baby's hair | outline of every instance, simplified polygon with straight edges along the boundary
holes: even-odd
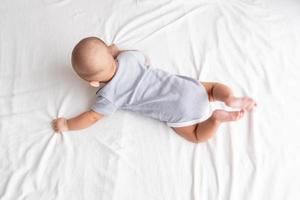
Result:
[[[90,77],[98,73],[103,70],[102,69],[98,67],[92,66],[91,65],[87,66],[85,63],[92,58],[86,53],[87,51],[92,52],[100,51],[104,52],[107,51],[108,46],[106,45],[104,41],[103,41],[97,37],[88,37],[79,41],[74,48],[72,52],[71,61],[73,68],[81,78],[86,78]]]

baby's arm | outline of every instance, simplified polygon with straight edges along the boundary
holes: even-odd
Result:
[[[113,45],[108,46],[108,48],[112,56],[115,58],[121,53],[125,51],[129,51],[127,50],[119,50],[119,49],[116,44],[111,44]],[[146,65],[150,65],[150,60],[148,56],[147,55],[143,53],[143,54],[145,58],[145,63]]]
[[[53,128],[55,131],[56,132],[62,132],[67,131],[78,130],[86,128],[92,125],[104,116],[99,113],[95,112],[92,110],[89,111],[87,111],[75,117],[70,119],[60,118],[53,120]]]
[[[125,51],[127,50],[119,50],[119,48],[114,44],[112,44],[108,46],[108,48],[111,54],[115,59],[121,52]]]

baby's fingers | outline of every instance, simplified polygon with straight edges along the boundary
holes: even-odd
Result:
[[[56,134],[60,134],[61,132],[58,128],[54,128],[54,130]]]
[[[53,120],[51,124],[53,129],[54,129],[55,133],[59,133],[59,129],[57,123],[57,119]]]

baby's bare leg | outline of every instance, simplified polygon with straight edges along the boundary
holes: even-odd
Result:
[[[231,89],[227,86],[223,84],[215,82],[201,82],[201,83],[205,88],[209,98],[209,101],[221,101],[225,102],[228,98],[233,97],[233,93]]]
[[[239,120],[244,114],[244,110],[240,111],[231,111],[231,112],[220,110],[215,110],[210,118],[209,118],[203,122],[197,124],[195,131],[195,133],[198,142],[203,142],[211,138],[216,132],[218,128],[222,122],[226,122]]]
[[[207,140],[213,136],[217,130],[220,124],[217,120],[216,121],[212,115],[210,118],[205,121],[194,125],[182,127],[173,127],[174,131],[181,136],[187,140],[194,143],[198,143],[203,142]]]
[[[206,120],[202,122],[197,124],[195,131],[195,135],[198,143],[204,142],[211,138],[217,131],[221,123],[220,121],[216,120],[213,115],[211,117]]]
[[[206,141],[214,135],[222,122],[226,122],[239,120],[244,115],[245,111],[250,111],[255,105],[256,107],[256,102],[252,99],[248,97],[244,97],[238,98],[234,96],[232,91],[229,87],[225,85],[220,83],[210,82],[200,82],[205,88],[208,95],[209,101],[220,101],[224,102],[228,106],[238,108],[240,108],[240,111],[215,110],[210,117],[206,120],[202,122],[195,125],[188,126],[182,127],[173,127],[174,131],[189,141],[194,143],[198,143]]]
[[[247,111],[249,111],[256,106],[258,105],[256,103],[252,98],[248,97],[236,97],[233,95],[233,91],[227,86],[223,84],[214,82],[201,82],[201,83],[205,88],[207,92],[209,99],[209,101],[221,101],[225,103],[226,105],[234,108],[238,108],[243,109]]]
[[[218,128],[221,124],[223,122],[234,121],[239,119],[243,116],[244,112],[245,111],[236,111],[230,112],[221,110],[217,110],[215,111],[214,111],[211,117],[204,121],[195,125],[188,126],[184,127],[177,127],[172,129],[176,130],[174,131],[189,141],[193,142],[194,143],[199,143],[204,142],[211,138],[216,132]],[[221,115],[223,116],[218,116]]]
[[[212,113],[211,117],[204,121],[195,125],[190,126],[173,128],[175,131],[177,133],[186,139],[192,142],[196,143],[203,142],[207,140],[213,136],[222,122],[226,122],[239,120],[244,114],[246,110],[251,110],[256,104],[254,100],[248,97],[244,97],[238,98],[234,96],[232,91],[229,87],[225,85],[220,83],[210,82],[200,82],[205,88],[208,95],[209,101],[222,101],[228,106],[239,108],[242,110],[236,111],[216,110]]]

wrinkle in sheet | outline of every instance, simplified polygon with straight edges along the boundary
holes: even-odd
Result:
[[[166,24],[164,24],[160,27],[139,39],[133,42],[131,42],[132,47],[133,46],[138,43],[143,41],[143,42],[149,38],[152,37],[158,33],[168,28],[174,24],[176,24],[183,20],[186,16],[190,15],[195,12],[200,10],[201,9],[205,10],[209,5],[201,5],[191,9],[185,13],[174,18],[167,22],[166,23],[166,19],[164,19],[164,20]],[[171,11],[167,10],[163,13],[165,14],[161,14],[161,11],[156,14],[157,16],[154,17],[149,19],[149,23],[145,23],[148,25],[146,26],[150,26],[149,24],[151,20],[151,24],[154,18],[156,23],[158,22],[161,22],[161,16],[165,16],[163,17],[165,18],[169,15],[172,15],[172,13],[176,13],[176,6],[175,8],[171,8]],[[130,38],[124,41],[123,41],[118,40],[118,36],[117,34],[115,40],[119,41],[117,43],[123,44],[123,46],[126,41],[130,41],[135,40]],[[142,27],[147,25],[138,24],[140,25],[136,25],[136,27],[142,28],[144,28]],[[129,26],[132,22],[136,23],[134,19],[133,21],[130,22],[126,25]],[[130,35],[128,33],[128,31],[126,35]],[[153,14],[151,13],[151,11],[149,15]],[[157,12],[156,10],[153,12]],[[132,31],[132,29],[129,30]]]
[[[42,1],[46,4],[44,5],[50,6],[48,5],[53,6],[63,6],[68,4],[73,1],[71,0],[44,0]]]

